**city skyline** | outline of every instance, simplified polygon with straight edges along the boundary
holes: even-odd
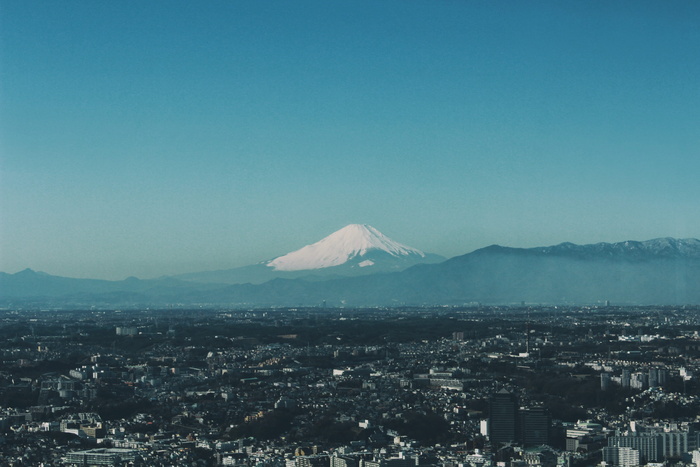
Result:
[[[250,265],[291,252],[352,223],[370,224],[400,243],[450,258],[493,244],[523,248],[571,242],[581,244],[672,237],[700,237],[700,86],[700,6],[694,2],[542,3],[525,5],[514,2],[386,2],[325,3],[319,2],[213,3],[199,6],[185,2],[107,3],[3,2],[0,6],[0,271],[13,273],[28,267],[61,276],[121,279],[133,275],[141,278]]]

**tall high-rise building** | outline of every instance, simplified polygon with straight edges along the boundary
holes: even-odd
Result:
[[[490,412],[489,419],[489,438],[492,444],[515,442],[518,438],[518,431],[516,426],[518,419],[517,415],[518,411],[518,401],[516,396],[503,388],[490,398],[489,405]]]
[[[663,439],[661,435],[656,433],[649,433],[631,432],[626,435],[618,434],[608,438],[608,447],[628,447],[639,451],[640,460],[646,462],[657,462],[663,459]]]
[[[519,425],[516,427],[519,432],[518,440],[525,446],[537,446],[549,444],[549,436],[551,421],[549,414],[544,407],[533,407],[519,410]]]
[[[655,387],[664,386],[667,382],[667,370],[662,368],[650,368],[648,374],[648,383],[650,388]]]
[[[626,388],[630,387],[631,379],[631,372],[630,370],[626,368],[622,370],[621,375],[621,381],[620,383],[622,387],[626,387]]]

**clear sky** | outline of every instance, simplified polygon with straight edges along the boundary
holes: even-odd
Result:
[[[243,266],[278,256],[318,240],[349,223],[367,223],[403,244],[450,257],[495,243],[517,247],[675,237],[700,237],[700,1],[328,1],[46,1],[0,0],[0,271],[13,273],[28,267],[63,276],[122,279]]]

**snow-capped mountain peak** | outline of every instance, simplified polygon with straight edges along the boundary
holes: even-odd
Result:
[[[395,257],[406,256],[413,256],[426,257],[423,252],[414,248],[396,242],[369,225],[361,224],[350,224],[315,243],[269,261],[266,265],[278,271],[294,271],[320,269],[341,265],[356,257],[364,257],[369,251],[380,250]],[[366,260],[360,265],[364,267],[374,264],[371,260]]]

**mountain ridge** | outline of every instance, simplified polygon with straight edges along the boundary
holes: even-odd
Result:
[[[602,242],[580,245],[569,242],[563,242],[556,245],[526,248],[508,247],[495,244],[479,249],[467,254],[472,254],[484,251],[491,251],[507,250],[513,252],[517,251],[526,254],[552,256],[576,253],[584,257],[604,256],[629,259],[651,257],[690,257],[700,259],[700,240],[693,238],[678,239],[670,237],[662,237],[644,241],[628,240],[614,243]],[[449,259],[452,260],[466,255],[460,255]]]
[[[599,304],[608,301],[620,304],[655,305],[700,304],[700,240],[663,238],[640,242],[626,242],[577,245],[567,242],[549,247],[516,248],[493,245],[435,264],[418,264],[401,271],[351,277],[336,277],[317,280],[306,278],[276,278],[258,285],[199,283],[173,278],[142,280],[132,278],[122,281],[62,278],[26,270],[13,274],[0,273],[0,302],[6,305],[13,303],[64,303],[86,304],[92,301],[105,306],[117,306],[212,305],[264,307],[271,306],[318,306],[324,302],[331,307],[348,306],[459,305],[467,303],[510,304],[522,302],[548,304]]]

